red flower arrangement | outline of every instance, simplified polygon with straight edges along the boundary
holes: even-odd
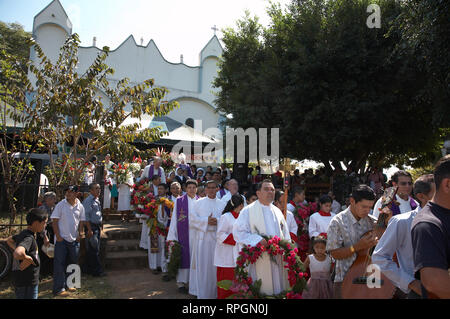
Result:
[[[311,203],[304,205],[306,204],[295,205],[295,208],[293,212],[294,217],[298,226],[297,235],[298,240],[297,242],[299,249],[299,253],[301,260],[305,260],[308,253],[309,247],[309,239],[308,228],[309,218],[313,213],[317,211],[317,203]]]
[[[237,299],[270,298],[283,299],[302,299],[302,292],[305,288],[307,275],[305,271],[305,268],[298,255],[298,250],[289,240],[282,240],[278,237],[269,238],[263,236],[267,241],[267,245],[264,246],[258,243],[255,247],[249,245],[243,247],[236,262],[235,277],[233,280],[224,280],[217,283],[219,287],[227,290],[231,290],[234,293],[228,298]],[[261,284],[261,279],[254,281],[249,275],[246,269],[250,264],[254,264],[265,251],[272,257],[280,255],[285,263],[284,267],[288,272],[288,278],[290,289],[273,296],[268,296],[260,292]]]
[[[139,183],[135,185],[131,194],[131,204],[136,213],[141,214],[148,216],[147,223],[149,230],[149,235],[151,236],[157,234],[164,236],[168,235],[166,226],[157,221],[157,217],[160,204],[163,205],[173,210],[173,203],[166,198],[156,198],[150,190],[151,189],[151,185],[147,179],[142,179]]]
[[[174,169],[175,165],[175,163],[172,158],[170,154],[163,148],[159,148],[155,149],[152,149],[151,152],[154,155],[152,156],[157,156],[161,158],[162,161],[161,166],[164,170],[165,172],[169,172]]]

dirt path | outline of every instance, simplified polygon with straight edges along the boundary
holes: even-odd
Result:
[[[128,299],[193,299],[195,296],[179,293],[175,280],[167,282],[162,281],[162,275],[153,275],[150,269],[138,269],[134,270],[115,270],[108,271],[108,276],[105,278],[112,287],[115,295],[111,298]]]

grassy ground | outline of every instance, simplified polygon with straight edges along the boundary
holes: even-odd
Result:
[[[81,288],[71,294],[67,297],[54,297],[52,293],[53,279],[50,277],[41,280],[39,287],[39,293],[38,298],[41,299],[109,299],[113,298],[113,289],[110,285],[105,277],[94,277],[82,274],[81,279]],[[14,287],[12,286],[10,276],[0,282],[0,299],[15,299]]]
[[[26,212],[22,212],[17,214],[15,219],[14,224],[26,224]],[[9,213],[7,212],[0,212],[0,225],[5,224],[9,224],[10,222],[9,217]],[[8,227],[4,228],[5,227],[0,226],[0,239],[9,237],[8,233],[9,229]],[[25,226],[21,228],[19,227],[14,227],[13,226],[11,235],[13,235],[20,232],[21,230],[26,228],[26,226]]]

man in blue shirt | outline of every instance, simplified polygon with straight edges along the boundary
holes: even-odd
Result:
[[[404,294],[408,294],[408,299],[419,299],[421,294],[420,281],[414,278],[414,268],[413,249],[411,235],[411,225],[418,212],[433,198],[435,191],[435,186],[433,174],[428,174],[418,178],[414,184],[413,192],[415,196],[421,204],[414,210],[393,216],[389,221],[387,228],[377,245],[372,256],[372,262],[380,267],[381,272],[388,277],[397,288],[401,290]],[[393,259],[394,252],[397,255],[398,265]],[[403,295],[397,292],[397,296]],[[392,213],[386,208],[389,214]]]
[[[82,202],[85,210],[86,222],[86,227],[85,231],[86,235],[86,255],[85,272],[94,276],[106,276],[101,265],[99,253],[100,251],[100,238],[102,226],[102,218],[101,207],[99,197],[101,190],[99,184],[90,184],[90,195]]]

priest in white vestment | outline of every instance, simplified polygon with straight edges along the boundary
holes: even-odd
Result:
[[[220,218],[225,207],[225,203],[215,197],[218,187],[215,181],[208,181],[206,187],[206,197],[202,198],[195,202],[193,211],[190,215],[189,225],[190,229],[195,231],[190,269],[189,290],[189,294],[196,294],[198,299],[215,299],[217,296],[217,288],[216,284],[217,280],[217,271],[214,265],[214,254],[216,242],[217,220]]]
[[[188,290],[190,263],[193,248],[195,241],[194,242],[195,233],[190,226],[192,218],[189,216],[194,209],[194,205],[197,199],[196,193],[197,191],[197,182],[194,180],[187,180],[186,186],[187,194],[182,196],[178,199],[178,197],[173,200],[175,204],[173,209],[170,226],[168,232],[167,241],[178,241],[182,246],[182,250],[186,247],[189,251],[189,259],[186,255],[187,263],[186,267],[183,264],[183,254],[182,257],[181,263],[176,279],[178,289],[180,293],[188,293]],[[188,229],[187,243],[183,243],[183,238],[182,234],[179,234],[179,230],[183,232],[184,228],[180,225],[186,217],[188,224],[187,231]],[[183,212],[177,204],[182,202],[186,199],[188,200],[187,211]],[[192,286],[191,293],[192,295],[196,295],[196,288],[195,284],[189,284],[189,286]],[[172,185],[179,182],[177,182],[171,184],[171,190],[173,194]]]
[[[275,194],[275,188],[270,180],[263,180],[257,187],[257,192],[258,200],[249,205],[243,209],[233,227],[233,234],[235,241],[239,244],[255,246],[259,243],[265,245],[266,241],[261,235],[263,234],[270,237],[277,236],[282,239],[291,240],[288,227],[285,219],[280,209],[273,205]],[[278,294],[285,290],[289,289],[287,271],[284,266],[281,256],[276,256],[275,263],[265,251],[258,260],[254,264],[250,265],[248,271],[254,282],[260,278],[262,281],[261,292],[268,295]]]

